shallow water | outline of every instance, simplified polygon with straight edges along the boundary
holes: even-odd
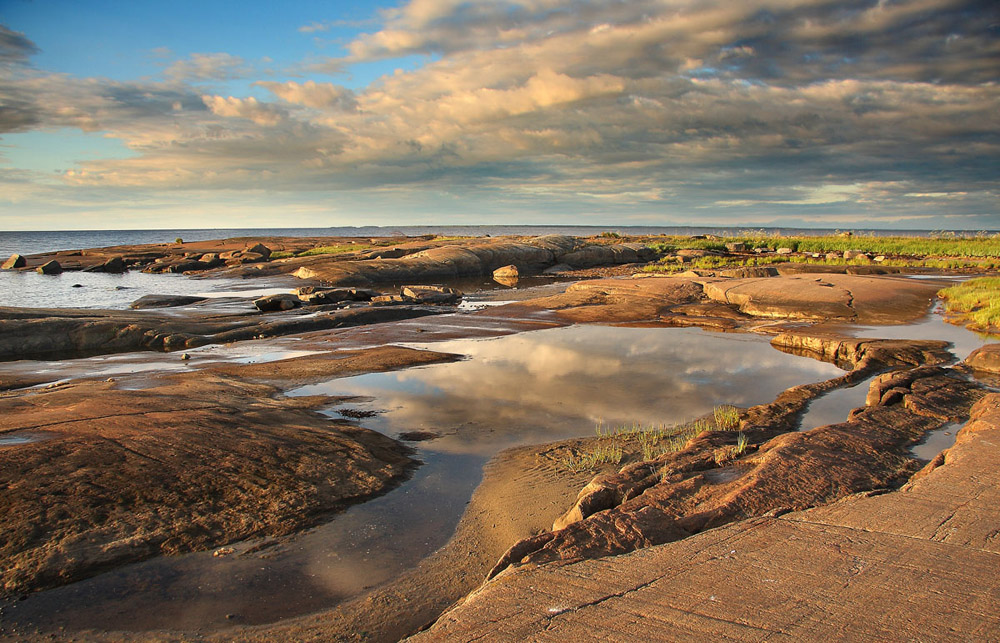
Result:
[[[165,294],[199,296],[208,298],[241,297],[247,298],[291,291],[294,285],[289,277],[287,286],[275,287],[275,279],[249,281],[229,278],[197,279],[178,274],[149,274],[136,271],[129,271],[119,275],[102,273],[66,272],[56,275],[41,275],[33,271],[16,271],[0,270],[0,306],[50,308],[126,309],[136,299],[149,294]]]
[[[575,326],[482,340],[459,340],[430,344],[429,348],[468,355],[466,361],[340,379],[295,390],[291,395],[365,396],[373,401],[348,404],[353,409],[383,411],[359,423],[393,436],[419,430],[439,434],[437,439],[413,443],[423,464],[410,481],[381,497],[351,508],[328,523],[263,553],[240,556],[251,544],[238,545],[236,554],[217,558],[208,553],[156,559],[28,598],[7,609],[4,618],[51,628],[63,625],[129,629],[221,627],[238,623],[269,622],[330,606],[401,574],[448,541],[482,475],[482,467],[496,452],[507,447],[594,434],[595,425],[676,423],[693,419],[724,403],[744,406],[769,401],[788,386],[835,377],[843,372],[832,365],[774,350],[763,336],[703,332],[698,329],[651,329]]]
[[[868,389],[874,377],[866,379],[851,387],[846,387],[830,391],[810,402],[800,421],[798,430],[805,431],[822,426],[844,422],[852,409],[865,406]]]

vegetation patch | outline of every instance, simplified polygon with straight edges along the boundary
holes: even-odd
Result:
[[[984,277],[970,280],[958,285],[940,290],[938,295],[944,299],[946,312],[956,315],[956,321],[966,323],[972,328],[978,330],[1000,330],[1000,277]]]

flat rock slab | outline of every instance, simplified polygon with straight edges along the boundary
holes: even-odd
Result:
[[[712,300],[737,306],[741,312],[755,317],[856,321],[862,323],[900,323],[919,318],[925,314],[938,289],[938,285],[923,283],[917,280],[888,276],[866,276],[843,274],[799,274],[761,278],[714,280],[704,280],[705,294]]]
[[[273,386],[200,372],[165,378],[159,387],[124,391],[111,382],[84,381],[42,391],[26,391],[0,397],[0,434],[7,437],[44,434],[44,438],[0,448],[0,578],[0,595],[6,596],[63,584],[121,565],[159,555],[204,549],[255,536],[288,534],[312,525],[333,512],[387,490],[404,478],[415,464],[406,447],[374,431],[333,422],[313,410],[324,398],[282,398]],[[332,376],[450,359],[454,356],[396,347],[381,347],[342,355],[304,369],[310,374]],[[246,366],[252,376],[257,365]]]
[[[735,523],[679,541],[610,558],[511,570],[483,586],[412,641],[715,640],[758,641],[779,640],[996,640],[1000,634],[1000,616],[994,607],[1000,602],[1000,537],[1000,395],[994,393],[978,402],[957,443],[899,491],[877,496],[855,495],[828,507]]]

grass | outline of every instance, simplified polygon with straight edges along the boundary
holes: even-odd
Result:
[[[370,244],[338,244],[340,245],[321,246],[298,253],[294,256],[303,257],[322,255],[341,254],[373,248]]]
[[[595,427],[597,442],[588,451],[579,454],[573,453],[564,456],[561,461],[564,467],[573,472],[579,472],[595,469],[602,464],[620,464],[626,452],[637,452],[644,461],[652,460],[667,453],[673,453],[683,450],[689,441],[707,431],[718,430],[728,431],[737,430],[739,425],[739,414],[737,408],[727,405],[715,407],[712,420],[700,419],[680,425],[668,425],[662,424],[645,426],[638,424],[611,426],[599,421]],[[746,437],[741,433],[743,444],[740,454],[746,447]]]
[[[946,312],[960,315],[962,319],[968,320],[974,329],[983,330],[1000,330],[1000,277],[985,277],[970,280],[958,285],[940,290],[938,295],[944,299]]]
[[[867,235],[838,235],[799,237],[782,237],[759,232],[745,231],[733,237],[700,239],[666,235],[657,237],[648,244],[662,254],[670,254],[680,249],[694,249],[724,251],[727,243],[744,243],[749,249],[762,248],[773,250],[784,246],[800,253],[816,253],[824,256],[818,258],[797,256],[713,256],[698,258],[683,264],[669,257],[645,268],[645,272],[670,273],[693,269],[712,269],[759,266],[790,262],[829,265],[868,264],[870,260],[826,259],[825,254],[832,252],[842,253],[847,250],[855,250],[886,258],[880,265],[957,269],[968,268],[987,270],[1000,269],[1000,236],[983,233],[965,237],[942,234],[926,238],[904,237],[879,237]]]
[[[723,405],[715,408],[713,413],[716,425],[719,430],[730,431],[739,428],[739,412],[735,407],[727,405]]]

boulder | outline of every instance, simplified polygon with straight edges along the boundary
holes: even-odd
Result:
[[[732,252],[747,252],[748,249],[745,243],[733,242],[725,244],[727,251]]]
[[[52,260],[43,264],[36,269],[38,273],[46,275],[56,275],[60,274],[64,271],[58,261]]]
[[[574,270],[572,266],[564,263],[559,263],[548,268],[544,270],[542,274],[547,275],[551,275],[563,273]]]
[[[210,267],[214,267],[222,264],[223,262],[217,253],[206,253],[198,259],[199,262],[204,263],[210,266]]]
[[[333,304],[348,301],[370,301],[373,297],[380,296],[379,292],[371,290],[358,288],[322,288],[311,286],[298,288],[296,294],[303,303],[312,305]]]
[[[993,343],[983,346],[973,351],[966,359],[964,363],[975,370],[1000,374],[1000,344]]]
[[[453,288],[441,286],[406,286],[401,289],[401,295],[403,299],[412,302],[424,304],[446,304],[455,303],[463,297],[461,292]]]
[[[776,251],[777,254],[782,255],[792,254],[793,253],[793,249],[786,247],[779,247]]]
[[[397,305],[409,303],[408,300],[400,295],[380,295],[372,298],[371,303],[374,306],[380,306]]]
[[[268,247],[260,243],[258,243],[253,246],[245,250],[243,254],[251,253],[258,254],[262,256],[264,260],[269,260],[272,252]]]
[[[254,301],[254,304],[257,309],[263,312],[286,311],[301,306],[302,302],[296,295],[283,293],[263,297]]]
[[[14,252],[7,261],[4,262],[0,268],[5,270],[12,269],[22,268],[26,266],[26,259],[21,255]]]
[[[863,256],[866,258],[868,257],[862,252],[858,250],[848,250],[843,253],[843,258],[848,261],[853,260],[859,258]]]
[[[511,264],[499,268],[493,271],[492,276],[496,279],[501,279],[508,280],[512,279],[516,280],[520,277],[520,273],[516,265]]]
[[[149,294],[139,298],[130,304],[130,308],[135,309],[141,309],[183,306],[205,301],[204,297],[173,295]]]
[[[119,256],[107,260],[103,263],[87,269],[86,272],[95,272],[117,274],[125,273],[126,265],[124,259]]]
[[[828,260],[838,260],[842,257],[839,253],[835,252],[828,252],[824,257]]]

